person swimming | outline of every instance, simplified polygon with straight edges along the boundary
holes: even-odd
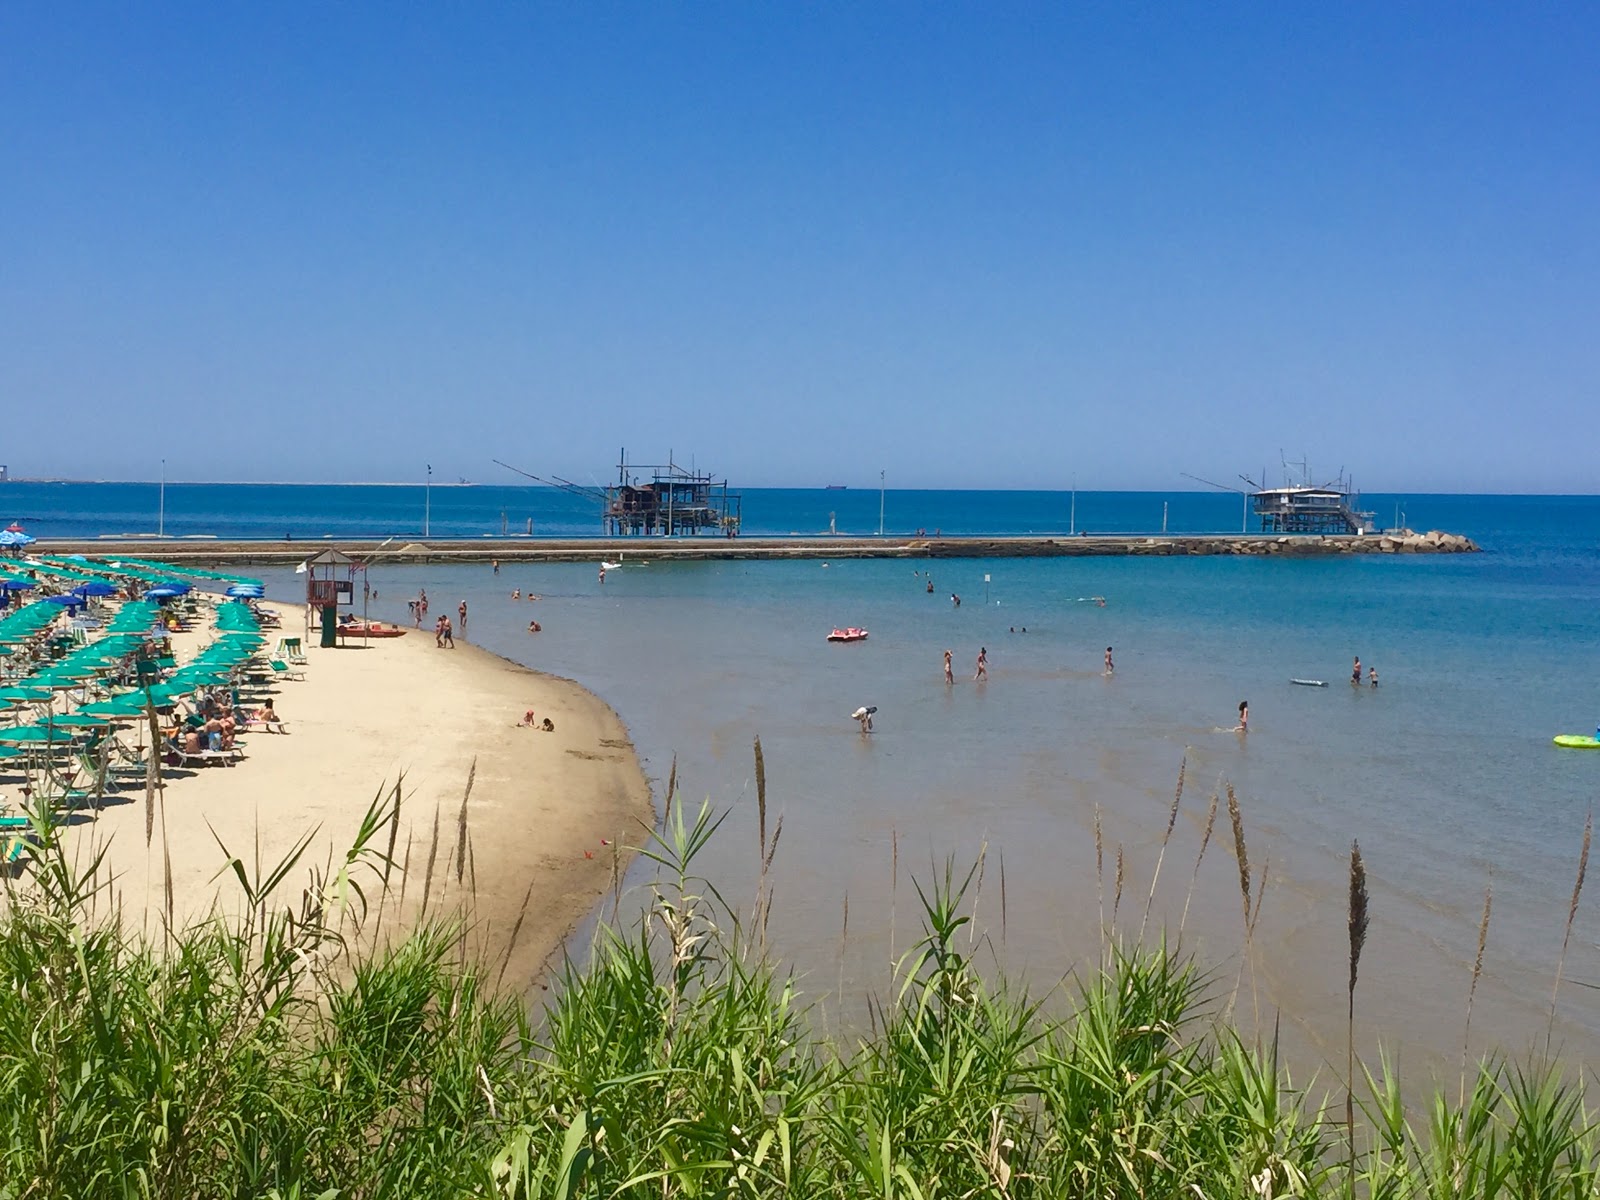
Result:
[[[1242,700],[1238,706],[1238,723],[1236,727],[1236,732],[1243,734],[1248,732],[1248,701]]]

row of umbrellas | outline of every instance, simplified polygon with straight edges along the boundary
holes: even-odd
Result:
[[[218,608],[219,637],[191,661],[162,683],[143,689],[135,689],[86,705],[67,715],[51,715],[47,720],[0,731],[0,758],[17,756],[27,747],[41,747],[70,742],[78,729],[105,727],[114,719],[141,716],[152,703],[157,709],[171,707],[180,697],[199,688],[228,684],[237,668],[250,659],[264,642],[255,613],[245,604],[235,602]],[[0,705],[49,702],[57,688],[75,685],[94,677],[144,643],[157,606],[138,600],[120,608],[104,637],[79,649],[10,687],[0,688]]]

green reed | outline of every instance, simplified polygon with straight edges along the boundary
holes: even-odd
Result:
[[[854,1038],[825,1038],[823,1014],[765,949],[774,837],[758,837],[761,894],[754,905],[729,903],[699,869],[722,816],[674,798],[640,850],[655,870],[630,921],[615,901],[584,959],[566,961],[536,1027],[519,1001],[494,987],[505,966],[472,957],[471,837],[458,815],[452,871],[463,905],[434,904],[419,926],[392,940],[374,925],[389,888],[405,887],[396,854],[401,785],[375,797],[344,857],[311,868],[308,835],[277,863],[259,864],[218,846],[241,902],[175,928],[171,894],[162,897],[163,930],[149,938],[107,899],[103,847],[70,856],[41,812],[30,875],[9,885],[0,919],[0,1198],[113,1196],[651,1198],[1260,1197],[1508,1198],[1593,1196],[1600,1185],[1600,1146],[1583,1082],[1554,1062],[1479,1062],[1453,1087],[1408,1101],[1388,1060],[1345,1079],[1294,1081],[1280,1059],[1277,1037],[1245,1037],[1226,1021],[1237,987],[1161,934],[1126,943],[1109,924],[1100,955],[1065,990],[1038,997],[978,961],[994,951],[974,919],[983,868],[949,859],[916,883],[922,927]],[[1248,886],[1237,804],[1230,804],[1243,889]],[[1351,929],[1367,932],[1364,871]],[[1241,953],[1259,915],[1259,892],[1246,911]],[[438,860],[438,816],[427,862]]]

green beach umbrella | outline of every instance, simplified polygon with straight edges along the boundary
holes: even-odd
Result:
[[[9,743],[15,745],[42,745],[66,743],[73,739],[73,735],[68,731],[50,728],[40,724],[32,724],[18,727],[10,730],[0,731],[0,743]]]
[[[0,689],[0,703],[36,703],[46,701],[52,698],[53,693],[50,689],[30,686],[13,686]]]
[[[136,716],[145,713],[145,700],[142,692],[131,692],[88,704],[79,709],[80,713],[102,717]],[[157,708],[166,706],[166,702],[156,699],[155,704]]]
[[[73,713],[53,716],[45,723],[60,728],[100,728],[110,723],[105,717],[92,714],[87,714],[80,710]]]

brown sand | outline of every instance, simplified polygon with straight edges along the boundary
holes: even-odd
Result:
[[[435,648],[433,632],[412,630],[403,637],[323,650],[309,638],[304,680],[275,682],[275,704],[287,733],[252,732],[240,739],[246,756],[235,767],[163,768],[165,806],[147,848],[143,789],[129,790],[73,834],[81,843],[106,837],[124,912],[155,931],[163,906],[163,838],[170,857],[177,920],[203,915],[215,898],[233,906],[239,894],[218,839],[250,869],[256,859],[269,868],[312,828],[320,830],[299,867],[285,882],[281,903],[294,902],[312,867],[342,860],[374,795],[403,778],[403,808],[394,859],[409,860],[404,919],[418,914],[438,815],[430,911],[459,911],[458,900],[471,895],[470,943],[497,972],[524,907],[503,978],[507,990],[526,990],[627,864],[606,842],[639,845],[652,810],[649,789],[623,724],[612,709],[578,684],[532,671],[458,640],[456,650]],[[457,884],[458,820],[470,773],[467,856]],[[175,638],[179,659],[192,655],[215,635],[207,627]],[[303,634],[302,609],[283,606],[283,634]],[[529,708],[556,724],[553,732],[517,727]],[[387,845],[387,831],[374,840],[379,852]]]

